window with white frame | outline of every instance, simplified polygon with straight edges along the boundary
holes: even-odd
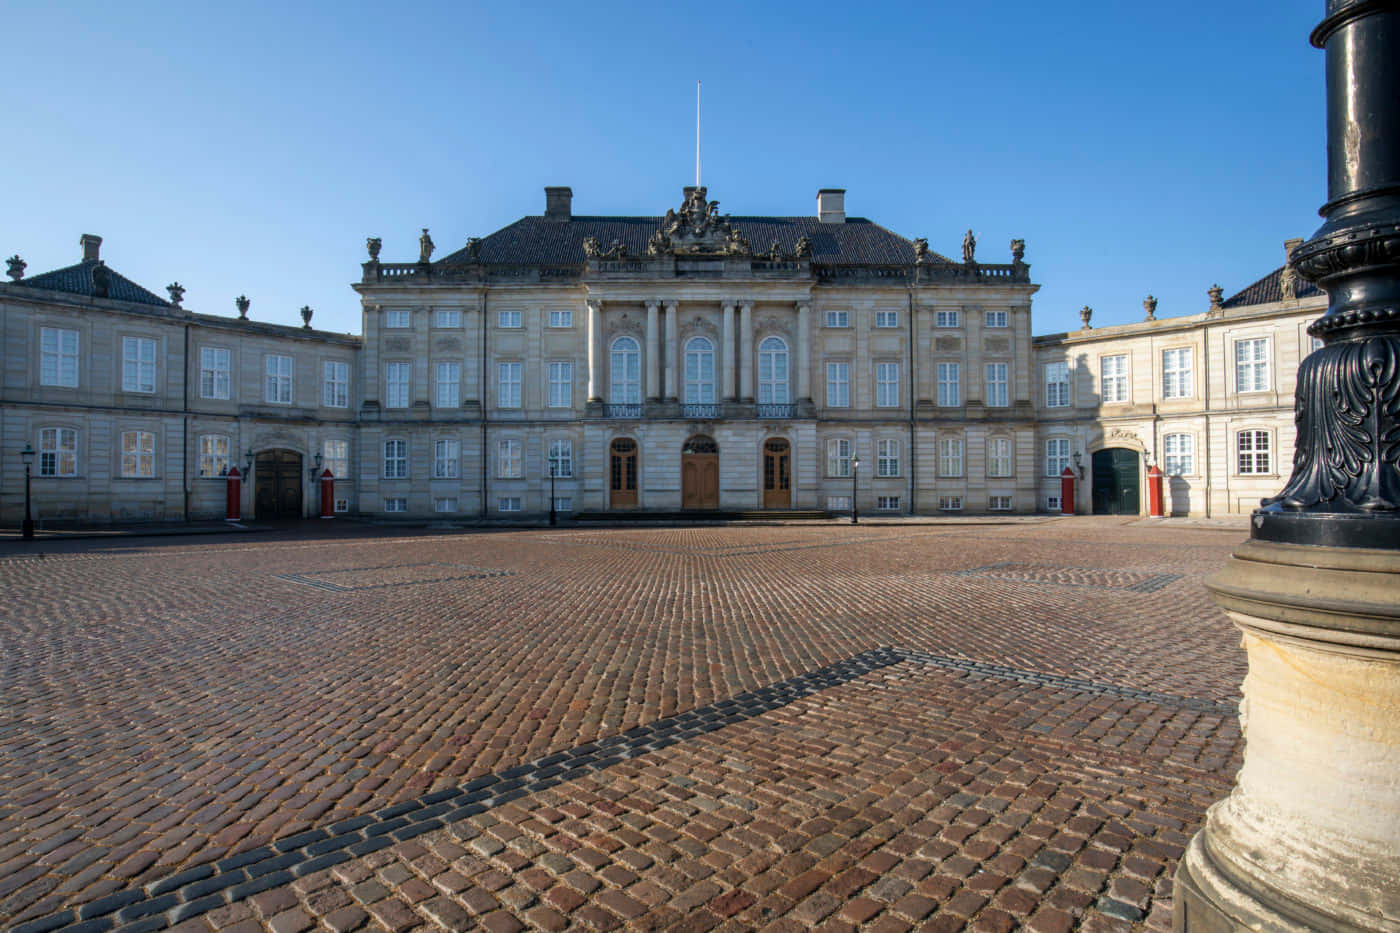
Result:
[[[50,477],[71,477],[77,475],[76,457],[77,449],[77,433],[74,429],[55,427],[41,428],[39,443],[39,468],[38,475]]]
[[[502,478],[521,478],[523,474],[522,447],[521,441],[513,439],[498,440],[497,449],[497,477]]]
[[[461,367],[460,362],[438,362],[436,366],[436,401],[437,407],[447,409],[456,409],[460,403]]]
[[[1060,496],[1056,495],[1057,496],[1046,496],[1046,507],[1047,511],[1056,512],[1061,511],[1062,505],[1061,506],[1062,501]]]
[[[1192,349],[1188,347],[1167,349],[1162,351],[1162,394],[1164,399],[1190,398],[1192,394],[1193,372]]]
[[[395,409],[409,408],[410,398],[411,363],[407,362],[387,362],[385,366],[385,407]]]
[[[759,377],[759,395],[757,401],[761,404],[785,404],[789,403],[788,366],[788,348],[785,341],[775,336],[766,337],[760,344],[758,355]]]
[[[348,441],[343,439],[326,439],[323,443],[323,470],[329,469],[335,479],[344,480],[349,478],[349,464]]]
[[[1046,440],[1045,453],[1045,475],[1049,477],[1060,477],[1065,469],[1070,466],[1070,440],[1066,438],[1051,438]]]
[[[155,436],[153,432],[145,431],[126,431],[121,433],[121,461],[120,472],[122,477],[131,478],[150,478],[155,476]]]
[[[349,497],[338,497],[334,499],[334,512],[339,513],[346,513],[350,512]]]
[[[572,315],[572,310],[568,309],[549,310],[548,323],[549,328],[570,328],[573,326]]]
[[[826,362],[826,406],[831,407],[850,407],[849,380],[849,362]]]
[[[874,326],[877,328],[894,328],[898,326],[898,312],[894,310],[876,310],[874,320]]]
[[[987,440],[987,476],[1002,478],[1012,476],[1012,442],[1010,438],[1000,437],[994,437]]]
[[[434,511],[437,513],[454,513],[458,511],[458,501],[456,497],[434,497]]]
[[[1105,403],[1124,403],[1129,401],[1128,387],[1128,358],[1126,354],[1101,357],[1101,401]]]
[[[1269,338],[1254,338],[1235,341],[1236,391],[1241,393],[1266,391],[1270,388],[1269,371]]]
[[[1238,474],[1243,475],[1271,474],[1271,434],[1265,430],[1248,430],[1237,433]]]
[[[685,345],[684,358],[684,403],[689,404],[712,404],[715,400],[714,353],[713,345],[710,340],[702,336],[697,336],[690,339]]]
[[[553,477],[560,478],[569,478],[573,477],[572,466],[572,445],[569,439],[559,439],[551,442],[549,449],[549,468]]]
[[[832,477],[851,477],[852,443],[850,439],[842,438],[828,439],[827,452],[827,476]]]
[[[439,438],[434,441],[434,455],[433,478],[438,479],[455,479],[459,475],[460,441],[454,438]]]
[[[498,498],[498,511],[503,512],[517,512],[522,511],[521,498],[517,496],[508,496]]]
[[[498,362],[498,407],[503,408],[522,408],[522,401],[523,363],[518,361]]]
[[[938,457],[939,475],[945,477],[959,477],[963,475],[963,440],[959,438],[941,438],[938,443],[939,459]]]
[[[461,313],[460,309],[438,309],[435,313],[435,318],[434,323],[436,328],[446,329],[459,328],[461,325]]]
[[[613,404],[624,404],[633,405],[641,403],[640,363],[641,355],[639,341],[629,336],[621,336],[613,342],[610,354],[609,365],[610,386],[609,391],[609,401]]]
[[[514,329],[522,327],[522,312],[517,309],[503,309],[498,312],[498,327],[506,329]]]
[[[989,310],[984,312],[984,326],[987,328],[1004,328],[1008,327],[1008,312],[1005,310]]]
[[[408,309],[386,309],[383,313],[383,326],[386,328],[409,328],[411,325],[411,311]]]
[[[889,477],[898,477],[900,473],[900,441],[896,439],[880,439],[877,443],[877,476],[882,478]]]
[[[960,363],[954,362],[938,362],[937,367],[937,403],[939,407],[957,407],[961,405],[960,373]]]
[[[986,405],[990,407],[1009,407],[1009,364],[1002,362],[993,362],[984,364]]]
[[[198,476],[206,478],[217,478],[226,476],[229,466],[229,438],[225,435],[201,435],[199,439],[199,457]]]
[[[122,341],[123,353],[123,367],[122,390],[127,392],[154,393],[156,378],[156,341],[150,338],[134,337],[124,337]]]
[[[999,496],[989,496],[989,510],[994,511],[1010,511],[1012,508],[1012,496],[999,495]]]
[[[553,361],[548,363],[548,406],[552,408],[570,408],[572,404],[572,363],[568,361]]]
[[[406,440],[400,439],[392,439],[384,441],[384,469],[383,474],[385,479],[404,479],[408,477],[408,445]]]
[[[826,328],[846,328],[850,326],[849,316],[849,312],[845,310],[826,310],[824,319]]]
[[[896,407],[900,406],[899,364],[891,362],[876,363],[875,371],[876,381],[876,407]]]
[[[851,511],[851,496],[828,496],[827,501],[827,511],[836,512]]]
[[[206,399],[217,399],[226,400],[231,398],[231,351],[225,348],[209,347],[200,347],[200,397]]]
[[[389,497],[384,499],[384,511],[390,513],[407,513],[407,499],[404,497]]]
[[[941,496],[939,499],[939,509],[943,511],[960,511],[962,508],[962,496]]]
[[[1067,362],[1057,362],[1047,363],[1044,368],[1045,374],[1045,403],[1047,408],[1068,407],[1070,403],[1069,366]]]
[[[561,496],[554,499],[554,509],[558,512],[567,512],[572,511],[572,497],[565,497]]]
[[[40,385],[70,388],[76,388],[78,383],[79,331],[59,328],[41,327],[40,332]]]
[[[1163,443],[1164,449],[1164,466],[1166,474],[1178,476],[1194,474],[1194,436],[1186,433],[1174,433],[1165,435]]]
[[[265,356],[265,402],[277,404],[292,404],[293,357],[269,354]]]
[[[345,408],[349,406],[349,363],[342,361],[327,360],[323,364],[323,406],[330,407]]]
[[[885,511],[898,511],[899,507],[900,496],[877,496],[877,509]]]
[[[960,312],[956,309],[940,309],[935,312],[935,326],[938,328],[956,328],[960,326]]]

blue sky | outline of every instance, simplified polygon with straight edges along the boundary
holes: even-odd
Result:
[[[664,214],[694,177],[694,81],[704,82],[704,184],[734,214],[813,215],[818,187],[847,187],[847,209],[957,257],[964,230],[975,229],[983,262],[1009,262],[1008,239],[1023,237],[1039,292],[1032,307],[1037,334],[1078,328],[1078,308],[1091,304],[1096,326],[1139,320],[1149,291],[1159,299],[1159,317],[1204,311],[1208,286],[1218,281],[1229,295],[1282,263],[1284,238],[1312,234],[1325,193],[1323,54],[1306,44],[1323,0],[1249,0],[1232,3],[788,3],[741,4],[393,4],[9,3],[0,85],[6,88],[0,252],[24,256],[31,275],[77,261],[80,233],[99,233],[108,265],[160,294],[177,278],[187,289],[186,308],[235,315],[234,296],[247,293],[256,319],[299,325],[298,308],[309,303],[321,328],[359,332],[356,281],[367,235],[383,237],[385,261],[413,261],[420,227],[430,227],[440,256],[523,215],[542,213],[544,185],[571,185],[576,214]]]

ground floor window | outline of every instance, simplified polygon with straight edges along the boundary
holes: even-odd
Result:
[[[1237,436],[1238,473],[1242,475],[1267,474],[1271,472],[1271,439],[1268,431],[1260,430],[1241,431]]]
[[[521,511],[521,497],[512,496],[510,497],[500,497],[498,500],[498,510],[502,512],[517,512]]]
[[[438,497],[434,499],[434,511],[440,513],[453,513],[458,511],[458,500],[454,497]]]
[[[1050,511],[1060,511],[1062,507],[1061,504],[1061,497],[1057,496],[1049,496],[1046,500],[1046,508]]]
[[[1169,434],[1164,437],[1164,458],[1165,472],[1169,475],[1189,475],[1194,474],[1194,439],[1191,434]]]
[[[388,513],[403,513],[407,512],[407,500],[403,497],[389,497],[384,500],[384,511]]]
[[[226,476],[229,466],[229,438],[224,435],[201,435],[200,443],[199,476],[209,478],[216,478]]]
[[[121,476],[129,478],[149,478],[154,476],[155,436],[153,432],[139,431],[128,431],[121,434]]]
[[[567,512],[572,511],[572,497],[556,497],[554,500],[554,509],[558,512]]]
[[[959,496],[944,496],[939,498],[939,509],[945,511],[960,511],[962,508],[962,498]]]
[[[827,511],[851,511],[851,498],[848,496],[829,496],[827,500]]]
[[[1010,511],[1012,508],[1012,497],[1008,496],[991,496],[989,499],[989,509],[995,511]]]
[[[900,496],[879,496],[877,499],[877,508],[880,510],[897,511],[900,507]]]
[[[350,510],[350,506],[348,498],[336,498],[334,501],[334,511],[337,513],[348,513]]]

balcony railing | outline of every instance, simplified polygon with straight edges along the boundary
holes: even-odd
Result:
[[[641,404],[620,404],[608,403],[604,405],[604,411],[605,417],[612,418],[624,418],[634,419],[642,417],[643,407]]]
[[[684,403],[681,407],[682,417],[689,419],[703,419],[712,420],[720,417],[720,406],[716,404]]]
[[[796,404],[761,403],[756,405],[756,413],[758,418],[781,419],[790,419],[796,416]]]

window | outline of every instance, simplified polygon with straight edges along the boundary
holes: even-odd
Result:
[[[986,404],[990,407],[1009,407],[1008,363],[987,363],[984,367]]]
[[[1242,475],[1267,474],[1271,472],[1270,452],[1270,433],[1263,430],[1240,431],[1237,437],[1238,465],[1238,473]]]
[[[956,328],[960,326],[960,312],[955,309],[940,309],[935,312],[935,326],[939,328]]]
[[[849,321],[849,312],[845,310],[827,310],[825,313],[825,326],[831,328],[845,328],[850,326]]]
[[[895,511],[899,510],[899,496],[877,496],[877,510]]]
[[[522,397],[521,393],[523,362],[498,362],[498,405],[502,408],[522,408]]]
[[[937,366],[937,404],[941,407],[956,407],[961,405],[960,384],[960,364],[956,362],[939,362]]]
[[[202,435],[199,439],[199,457],[198,476],[208,478],[218,478],[226,475],[229,467],[229,438],[224,435]]]
[[[150,338],[124,337],[122,341],[123,349],[123,370],[122,389],[126,392],[154,393],[155,389],[155,371],[156,341]]]
[[[559,478],[567,478],[572,477],[572,447],[570,439],[552,441],[549,448],[549,465],[552,476]]]
[[[231,353],[227,348],[201,347],[200,352],[200,397],[207,399],[229,399],[231,395],[230,373],[231,369]]]
[[[766,337],[760,344],[758,356],[759,374],[759,395],[757,401],[761,404],[785,404],[789,403],[788,376],[788,350],[785,341],[775,336]]]
[[[411,311],[407,309],[386,309],[383,316],[384,327],[389,328],[409,328],[411,325]]]
[[[958,477],[963,475],[963,442],[961,438],[941,438],[939,442],[939,475],[945,477]]]
[[[900,403],[899,376],[899,363],[876,363],[876,407],[898,407]]]
[[[498,500],[498,510],[501,512],[517,512],[521,511],[521,501],[520,497],[500,497]]]
[[[1004,328],[1008,327],[1008,314],[1006,310],[990,310],[985,312],[984,317],[984,326],[987,328]]]
[[[845,362],[827,362],[826,367],[827,384],[826,391],[826,403],[828,407],[850,407],[849,386],[849,364]]]
[[[1188,347],[1163,350],[1162,355],[1163,389],[1162,394],[1164,399],[1190,398],[1192,394],[1192,350]]]
[[[706,337],[694,337],[686,343],[684,357],[684,403],[689,404],[712,404],[715,400],[714,371],[714,353],[712,344]]]
[[[292,394],[293,361],[291,357],[279,355],[266,355],[265,360],[265,400],[270,403],[291,404]]]
[[[1045,365],[1045,401],[1046,407],[1068,407],[1070,403],[1069,382],[1069,366],[1067,362],[1053,362]]]
[[[521,310],[502,310],[498,311],[498,327],[501,328],[513,329],[522,327],[522,317]]]
[[[407,440],[385,440],[384,447],[384,479],[403,479],[408,477],[408,453]]]
[[[77,476],[76,461],[76,431],[68,428],[43,428],[40,433],[39,454],[39,476],[68,477]]]
[[[557,361],[548,363],[548,376],[549,380],[548,395],[548,406],[554,408],[568,408],[572,406],[571,394],[572,382],[572,363],[567,361]]]
[[[614,341],[610,356],[610,402],[614,404],[641,404],[640,367],[640,346],[634,338],[623,336]]]
[[[438,328],[458,328],[461,324],[461,313],[459,309],[438,309],[435,313],[435,326]]]
[[[323,406],[328,407],[346,408],[349,404],[348,390],[349,386],[349,364],[342,361],[325,361],[323,365]]]
[[[1012,508],[1012,496],[989,496],[989,510],[994,511],[1010,511]]]
[[[150,478],[155,476],[154,464],[155,458],[155,433],[144,431],[126,431],[121,434],[121,476],[129,478]]]
[[[457,408],[460,403],[461,364],[457,362],[441,362],[436,365],[436,403],[439,408]]]
[[[384,500],[384,511],[392,513],[407,513],[407,502],[406,498],[400,497],[389,497]]]
[[[875,327],[880,328],[894,328],[898,326],[898,312],[893,310],[875,311]]]
[[[832,512],[851,511],[851,497],[847,496],[829,496],[827,500],[827,510]]]
[[[348,497],[334,498],[334,512],[339,513],[348,513],[350,509],[349,501]]]
[[[896,439],[880,439],[877,444],[877,477],[898,477],[900,473],[900,442]]]
[[[1236,341],[1236,389],[1239,393],[1268,391],[1269,387],[1269,342],[1268,337]]]
[[[1194,438],[1192,434],[1177,433],[1165,435],[1164,440],[1164,460],[1165,472],[1169,475],[1190,475],[1194,473]]]
[[[434,500],[434,511],[437,513],[454,513],[458,511],[458,500],[454,497],[436,497]]]
[[[443,438],[434,441],[434,458],[433,477],[437,479],[454,479],[458,477],[458,468],[460,453],[460,443],[457,439]]]
[[[547,324],[551,328],[570,328],[573,326],[572,317],[572,310],[550,310]]]
[[[572,497],[556,497],[554,500],[554,509],[558,512],[567,512],[572,511]]]
[[[962,508],[962,498],[959,496],[942,496],[939,500],[939,509],[945,511],[960,511]]]
[[[42,327],[40,331],[40,385],[73,388],[78,386],[79,331],[55,328]]]
[[[1065,469],[1070,466],[1070,440],[1065,438],[1051,438],[1046,441],[1045,456],[1045,475],[1051,477],[1060,477]]]
[[[828,440],[827,475],[831,477],[851,477],[852,447],[850,439],[838,438]]]
[[[1046,511],[1057,512],[1061,511],[1061,496],[1047,496],[1046,501]]]
[[[1123,355],[1101,357],[1101,383],[1102,403],[1123,403],[1129,401],[1127,367],[1128,356]]]
[[[498,453],[497,476],[501,478],[519,478],[523,475],[522,468],[522,449],[520,440],[510,439],[498,441]]]
[[[1012,443],[1011,438],[989,438],[987,445],[987,476],[992,477],[1010,477],[1012,473]]]
[[[385,364],[385,407],[399,409],[408,408],[410,403],[410,392],[411,364],[407,362],[390,362]]]
[[[348,479],[349,471],[348,440],[327,439],[323,443],[323,470],[329,469],[335,479]]]

